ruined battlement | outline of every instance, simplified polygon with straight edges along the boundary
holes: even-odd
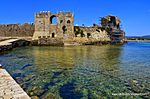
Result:
[[[75,15],[70,12],[60,12],[56,13],[59,15],[63,15],[67,17],[75,17],[73,16]]]
[[[37,18],[42,18],[50,16],[51,12],[50,14],[50,11],[44,11],[42,12],[36,13],[35,16]]]
[[[120,26],[121,22],[120,18],[119,18],[116,16],[109,15],[101,18],[101,23],[102,27],[106,28],[108,30],[110,37],[112,43],[123,43],[125,38],[125,32],[123,30],[122,31]]]
[[[115,28],[120,30],[120,26],[121,22],[119,17],[110,15],[106,16],[101,18],[101,25],[104,26],[108,26],[110,28],[114,29]]]
[[[51,15],[60,16],[73,17],[74,15],[70,12],[58,12],[55,14],[54,14],[49,11],[40,11],[42,12],[35,13],[35,17],[38,18],[43,18],[53,16]]]

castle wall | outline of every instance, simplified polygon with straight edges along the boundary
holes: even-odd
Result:
[[[70,38],[73,38],[75,36],[74,33],[74,18],[73,14],[69,13],[71,12],[65,12],[67,13],[60,12],[56,14],[52,14],[51,12],[39,12],[41,13],[36,13],[35,16],[35,31],[33,36],[33,40],[39,40],[44,38],[49,39],[59,39],[59,37],[61,41],[63,37],[63,40]],[[57,20],[56,24],[54,24],[52,23],[54,16]]]
[[[5,37],[3,38],[8,37],[15,37],[13,38],[20,37],[32,37],[34,32],[34,25],[30,24],[22,24],[24,25],[16,24],[7,24],[5,25],[0,25],[0,36],[1,38]]]
[[[28,37],[30,41],[31,39],[35,42],[36,42],[40,45],[68,45],[73,44],[71,45],[77,44],[81,45],[86,43],[100,42],[106,41],[107,42],[123,42],[124,40],[125,32],[120,29],[120,19],[114,16],[107,16],[103,18],[102,19],[102,26],[95,25],[90,27],[80,26],[74,26],[74,16],[72,13],[68,12],[61,12],[54,14],[50,12],[41,12],[35,14],[35,20],[34,25],[32,24],[24,24],[22,25],[18,24],[14,24],[0,25],[0,40],[5,37],[12,38],[27,39]],[[56,18],[56,23],[53,23],[53,18]]]
[[[90,40],[93,39],[94,42],[94,40],[97,41],[110,41],[110,38],[107,32],[105,31],[107,30],[103,30],[96,28],[98,27],[80,27],[82,26],[78,27],[83,31],[84,37],[81,37],[80,33],[78,36],[77,34],[77,37],[86,38]]]
[[[123,30],[122,31],[120,26],[121,22],[120,19],[118,17],[109,15],[105,17],[104,16],[101,20],[101,24],[103,28],[104,27],[107,28],[105,27],[109,28],[109,32],[111,41],[111,43],[124,43],[125,39],[124,40],[125,36],[125,32]]]

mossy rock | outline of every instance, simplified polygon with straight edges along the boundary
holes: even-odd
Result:
[[[32,96],[31,99],[38,99],[40,98],[36,96]]]
[[[42,98],[43,99],[56,99],[55,95],[52,93],[47,93],[43,95]]]

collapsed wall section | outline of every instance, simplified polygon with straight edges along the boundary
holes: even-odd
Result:
[[[110,41],[110,36],[109,36],[107,31],[102,29],[100,28],[102,27],[95,27],[93,26],[89,27],[75,26],[75,35],[77,38],[86,39],[94,41]]]

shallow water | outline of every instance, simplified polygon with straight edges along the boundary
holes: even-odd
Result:
[[[44,99],[54,98],[59,99],[63,98],[64,99],[83,99],[116,98],[122,98],[126,99],[131,98],[139,99],[143,98],[147,98],[149,96],[113,96],[112,93],[146,93],[150,92],[150,43],[142,42],[143,43],[137,42],[131,42],[122,46],[113,45],[95,46],[85,46],[63,47],[25,47],[17,48],[10,52],[0,56],[0,62],[10,73],[28,94],[33,98],[38,97]]]

